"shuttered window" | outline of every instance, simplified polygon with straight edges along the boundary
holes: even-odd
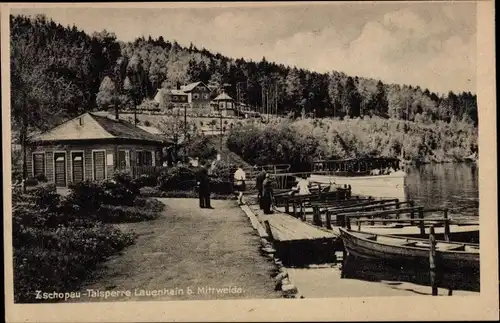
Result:
[[[45,175],[45,153],[37,153],[33,154],[33,173],[34,177],[43,175],[44,177]]]

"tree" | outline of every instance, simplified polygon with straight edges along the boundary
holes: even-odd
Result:
[[[345,95],[342,99],[342,104],[344,108],[346,114],[352,117],[360,117],[360,110],[361,98],[356,88],[353,77],[348,77],[346,81],[345,88]]]
[[[114,81],[107,75],[103,80],[99,89],[96,100],[98,106],[102,109],[107,109],[113,106],[117,111],[119,108],[119,95]]]
[[[92,56],[89,37],[82,35],[76,30],[63,27],[47,20],[45,16],[39,15],[32,19],[19,16],[10,18],[11,37],[10,41],[11,59],[11,111],[13,134],[17,136],[22,147],[23,171],[23,178],[27,178],[26,151],[26,145],[30,134],[34,131],[43,131],[66,119],[82,112],[82,106],[87,106],[87,99],[93,95],[89,91],[93,81],[87,79]],[[72,50],[71,40],[81,41],[79,50]],[[72,37],[60,39],[54,38],[56,31]],[[77,59],[83,59],[79,64],[75,64]]]
[[[380,81],[378,81],[377,84],[375,98],[376,110],[379,114],[383,115],[387,115],[388,111],[388,107],[387,94],[386,95],[384,84]]]

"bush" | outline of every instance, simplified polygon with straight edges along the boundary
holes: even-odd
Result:
[[[70,185],[70,189],[71,191],[66,200],[68,205],[69,204],[73,205],[75,211],[83,215],[87,215],[95,214],[99,209],[101,205],[105,202],[106,198],[105,199],[106,194],[104,186],[101,182],[96,182],[88,180],[84,180],[84,181]]]
[[[84,280],[90,271],[94,270],[98,263],[133,243],[135,238],[134,234],[125,234],[116,229],[106,225],[98,225],[94,227],[77,230],[73,228],[62,227],[54,230],[28,228],[21,232],[14,244],[14,294],[15,302],[32,303],[43,301],[35,299],[35,290],[51,290],[59,292],[74,291]]]
[[[39,182],[47,182],[47,179],[45,175],[44,174],[40,174],[36,176],[35,175],[35,179]]]
[[[165,191],[174,190],[193,190],[196,186],[196,169],[182,166],[168,168],[167,171],[159,176],[158,181],[158,186],[161,190]]]
[[[144,174],[137,178],[132,181],[135,186],[136,184],[136,187],[140,189],[140,188],[148,186],[156,186],[158,179],[159,176],[153,175],[148,175]]]
[[[27,187],[30,186],[36,186],[38,184],[38,180],[36,178],[32,177],[25,179],[24,185]]]

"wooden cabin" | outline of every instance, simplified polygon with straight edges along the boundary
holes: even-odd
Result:
[[[129,171],[133,174],[144,168],[161,166],[163,148],[172,145],[159,136],[148,132],[126,121],[92,112],[87,112],[75,118],[65,122],[43,133],[34,136],[29,139],[27,146],[27,159],[28,177],[46,176],[48,182],[53,182],[59,187],[65,187],[69,184],[87,179],[92,180],[102,180],[111,177],[115,170],[122,170]]]

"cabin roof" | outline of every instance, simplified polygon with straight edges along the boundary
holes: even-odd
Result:
[[[214,97],[213,101],[233,101],[233,98],[232,98],[227,94],[224,92],[220,94],[215,98]]]
[[[135,140],[147,141],[157,143],[162,143],[166,141],[159,136],[151,133],[132,124],[124,120],[119,120],[97,113],[87,112],[77,117],[67,121],[45,132],[35,135],[30,138],[31,142],[55,141],[76,140],[114,139]]]
[[[197,86],[201,85],[205,87],[210,90],[210,88],[201,81],[199,81],[197,82],[192,83],[182,86],[181,89],[182,91],[186,93],[186,92],[190,92],[196,88]]]

